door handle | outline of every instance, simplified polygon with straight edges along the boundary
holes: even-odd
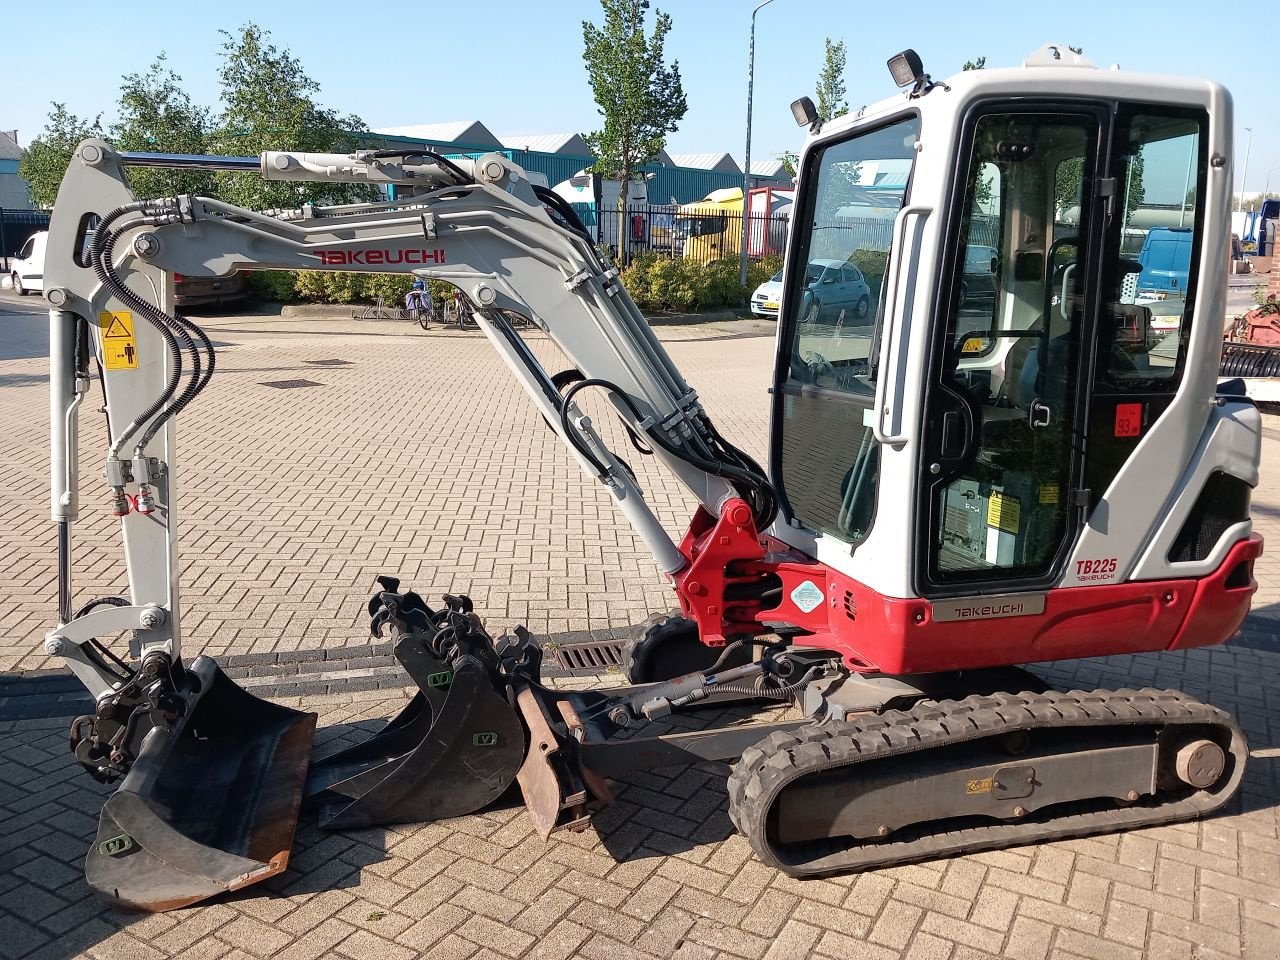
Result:
[[[874,407],[865,417],[879,443],[889,445],[905,443],[908,438],[903,429],[904,384],[896,368],[910,332],[912,303],[916,295],[920,249],[924,224],[933,212],[933,207],[913,203],[900,209],[895,222],[891,244],[891,280],[877,342],[873,338],[873,350],[878,350],[877,374]],[[910,251],[906,244],[908,223],[914,221],[915,227]]]
[[[962,455],[964,448],[963,422],[960,412],[955,410],[949,410],[944,413],[942,418],[941,441],[939,452],[939,457],[944,459],[953,460]]]
[[[1038,397],[1031,402],[1029,409],[1029,423],[1032,429],[1038,429],[1050,426],[1052,422],[1052,409]]]

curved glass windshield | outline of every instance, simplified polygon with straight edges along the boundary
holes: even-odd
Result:
[[[798,217],[788,269],[803,272],[803,280],[793,279],[788,290],[777,384],[780,445],[776,450],[776,475],[792,514],[808,528],[856,545],[867,536],[874,513],[879,450],[862,414],[872,406],[874,391],[873,347],[895,219],[904,202],[919,133],[919,118],[912,116],[823,147],[807,158],[796,208]]]

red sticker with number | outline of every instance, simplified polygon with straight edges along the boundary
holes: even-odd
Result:
[[[1115,437],[1136,437],[1141,435],[1143,412],[1143,403],[1122,403],[1116,405],[1114,432]]]

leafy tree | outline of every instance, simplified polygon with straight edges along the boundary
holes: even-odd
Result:
[[[844,75],[846,64],[846,48],[843,41],[833,42],[829,37],[824,39],[824,63],[818,78],[816,93],[816,107],[819,118],[824,121],[836,118],[848,113]]]
[[[583,136],[597,158],[592,169],[601,176],[619,181],[618,249],[623,249],[627,227],[625,213],[630,181],[635,170],[655,159],[688,110],[677,60],[667,65],[664,52],[665,39],[673,24],[669,15],[655,9],[652,36],[645,36],[645,17],[649,0],[601,0],[604,22],[602,28],[583,20],[584,60],[598,111],[604,121],[602,128]]]
[[[1055,188],[1055,202],[1060,211],[1078,204],[1082,200],[1079,196],[1083,174],[1083,159],[1078,157],[1064,160],[1057,166]],[[1122,183],[1118,186],[1120,191],[1127,191],[1126,208],[1126,218],[1130,217],[1145,199],[1144,171],[1144,157],[1139,153],[1129,158],[1129,168]]]
[[[234,35],[222,30],[221,98],[225,107],[210,141],[217,153],[241,156],[272,150],[347,153],[359,147],[353,132],[368,130],[358,117],[342,115],[315,100],[320,85],[307,75],[297,57],[271,43],[269,32],[251,23]],[[218,173],[217,184],[218,195],[229,202],[255,209],[294,208],[303,203],[344,203],[377,198],[376,188],[366,184],[265,182],[255,173]]]
[[[102,135],[100,114],[91,120],[69,113],[62,103],[54,102],[44,128],[23,152],[19,164],[19,176],[28,182],[32,201],[36,206],[48,208],[53,206],[62,179],[78,144],[87,137],[98,137]]]
[[[966,60],[962,67],[962,71],[981,70],[985,68],[986,58],[984,55],[973,60]]]
[[[168,67],[163,52],[144,74],[129,74],[122,79],[118,121],[111,126],[110,138],[118,148],[125,151],[148,151],[187,154],[207,153],[211,119],[207,108],[195,104],[180,85],[182,79]],[[213,191],[214,176],[208,171],[153,168],[133,168],[128,175],[134,192],[139,198],[151,198],[188,193],[208,195]]]
[[[776,157],[782,161],[785,171],[788,175],[793,177],[797,175],[798,154],[792,151],[784,151]]]

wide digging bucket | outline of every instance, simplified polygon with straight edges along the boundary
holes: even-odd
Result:
[[[514,780],[525,751],[525,736],[519,717],[507,701],[496,693],[485,667],[473,659],[463,658],[455,671],[426,653],[416,641],[397,646],[397,655],[417,681],[421,690],[401,713],[373,738],[314,764],[307,783],[306,794],[319,805],[320,827],[333,829],[393,823],[434,821],[478,811],[501,795]],[[407,656],[401,646],[414,646],[416,657]]]
[[[161,911],[182,907],[224,892],[242,888],[283,871],[287,866],[311,752],[316,716],[256,698],[228,679],[211,659],[199,656],[188,669],[200,680],[199,692],[189,699],[186,714],[167,728],[157,727],[148,734],[130,770],[102,810],[97,836],[86,860],[86,877],[90,887],[121,909]]]

